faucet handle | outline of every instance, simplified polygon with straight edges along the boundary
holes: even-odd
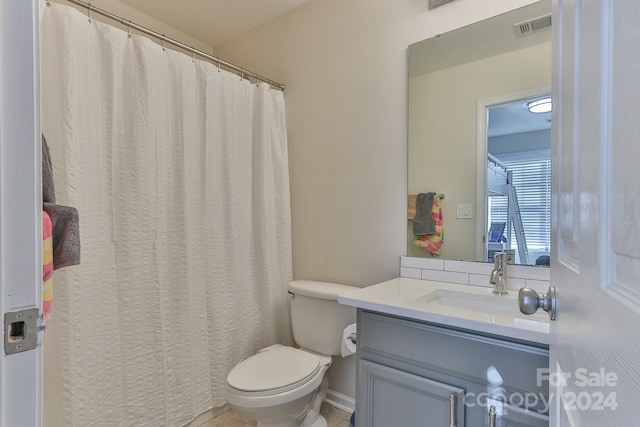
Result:
[[[504,252],[498,252],[493,254],[494,260],[494,264],[495,268],[502,268],[502,266],[504,258]]]
[[[506,261],[506,264],[511,264],[511,265],[515,264],[515,249],[505,249],[503,252],[503,260]]]

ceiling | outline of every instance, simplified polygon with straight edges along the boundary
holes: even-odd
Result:
[[[548,97],[548,96],[541,96],[500,105],[489,108],[489,126],[487,131],[489,137],[499,136],[520,133],[550,129],[551,127],[551,112],[547,113],[531,113],[527,107],[527,103],[537,99]]]
[[[309,0],[163,0],[120,0],[121,2],[190,36],[213,47],[255,28],[284,14]]]

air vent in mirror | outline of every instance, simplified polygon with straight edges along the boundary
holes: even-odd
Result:
[[[514,24],[514,27],[517,37],[521,37],[527,35],[552,27],[552,18],[550,13],[546,15],[529,20],[520,23]]]

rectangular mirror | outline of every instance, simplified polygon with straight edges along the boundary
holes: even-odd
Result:
[[[492,253],[513,248],[519,264],[547,265],[550,251],[550,137],[551,113],[531,113],[526,105],[549,96],[551,81],[551,0],[543,0],[492,18],[413,44],[409,48],[408,194],[410,205],[419,193],[432,193],[446,196],[440,203],[443,217],[443,242],[439,254],[440,258],[475,261],[492,261]],[[408,207],[408,257],[432,257],[429,246],[421,243],[427,237],[413,235],[414,211]]]

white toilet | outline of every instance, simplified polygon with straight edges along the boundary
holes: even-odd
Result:
[[[355,289],[350,286],[324,282],[304,281],[292,281],[289,285],[291,317],[294,338],[300,349],[276,344],[260,351],[234,367],[227,377],[226,398],[230,406],[239,413],[258,422],[257,427],[327,427],[326,420],[319,414],[320,406],[327,393],[328,381],[324,376],[332,361],[331,357],[341,355],[341,341],[344,328],[357,320],[354,307],[342,306],[337,303],[337,296]]]

